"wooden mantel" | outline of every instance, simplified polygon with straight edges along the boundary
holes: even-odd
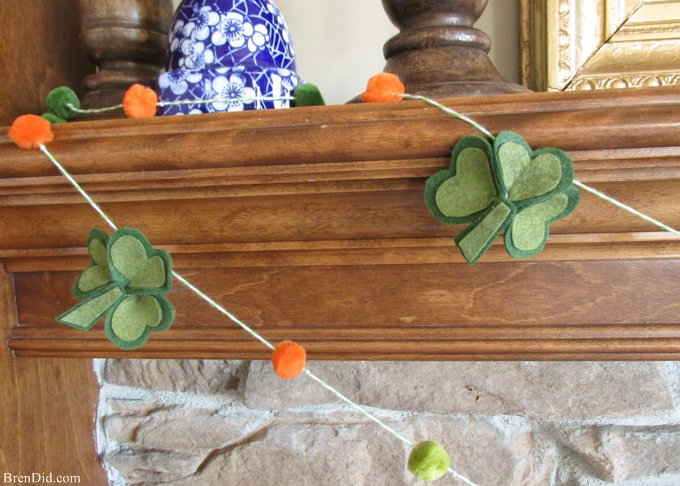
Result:
[[[289,338],[305,345],[311,359],[385,360],[680,359],[680,239],[586,193],[576,213],[552,227],[553,234],[544,252],[530,260],[511,260],[498,243],[473,267],[462,261],[452,239],[463,227],[442,225],[429,214],[422,200],[425,179],[448,165],[451,148],[460,137],[476,132],[470,126],[419,101],[397,103],[304,108],[277,111],[73,123],[57,126],[50,149],[120,226],[135,226],[144,232],[153,244],[171,251],[177,271],[273,342]],[[120,351],[107,341],[101,325],[86,333],[57,324],[54,318],[77,302],[69,290],[79,271],[87,265],[85,241],[91,227],[109,229],[40,152],[19,150],[9,141],[4,128],[0,136],[0,259],[12,281],[17,313],[8,344],[17,356],[267,359],[270,351],[177,282],[169,296],[178,312],[170,331],[155,334],[137,351]],[[680,87],[639,90],[529,94],[443,100],[445,104],[472,117],[495,133],[507,129],[519,132],[534,147],[553,146],[566,150],[574,159],[577,179],[675,227],[680,227]]]

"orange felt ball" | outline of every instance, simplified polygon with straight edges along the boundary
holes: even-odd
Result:
[[[39,116],[29,114],[18,117],[11,126],[8,134],[12,141],[19,147],[25,149],[35,149],[46,143],[52,141],[54,137],[49,121]]]
[[[374,76],[369,79],[366,91],[362,93],[361,98],[363,102],[378,102],[399,101],[403,98],[397,95],[405,93],[405,87],[397,75],[382,72]]]
[[[127,117],[132,118],[147,118],[155,116],[157,108],[158,98],[156,93],[151,89],[138,84],[134,84],[126,92],[123,99],[123,108]]]
[[[306,352],[304,348],[295,342],[289,341],[283,341],[277,346],[272,355],[272,361],[275,373],[282,379],[292,379],[299,375],[303,370],[306,364]]]

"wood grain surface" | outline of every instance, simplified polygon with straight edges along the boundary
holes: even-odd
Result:
[[[0,125],[9,125],[17,117],[24,114],[42,114],[45,110],[44,102],[49,91],[60,86],[69,86],[80,95],[84,94],[83,79],[94,72],[95,67],[87,58],[80,46],[76,0],[9,0],[0,2],[0,41],[0,78],[2,93],[0,97]]]
[[[21,477],[34,474],[51,474],[55,483],[59,475],[78,476],[80,484],[97,485],[109,484],[96,452],[94,433],[96,408],[98,397],[98,386],[91,360],[71,358],[53,358],[15,359],[6,349],[0,353],[0,436],[0,472]],[[0,267],[0,338],[4,344],[10,336],[12,326],[17,322],[11,276]]]

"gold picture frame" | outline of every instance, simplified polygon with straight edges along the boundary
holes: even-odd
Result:
[[[520,0],[522,81],[525,86],[537,91],[554,91],[674,85],[680,84],[680,0]]]

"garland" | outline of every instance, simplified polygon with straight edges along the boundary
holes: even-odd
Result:
[[[86,241],[91,264],[77,277],[72,292],[82,301],[56,318],[59,322],[86,331],[104,317],[107,337],[121,349],[134,349],[144,344],[152,332],[168,330],[174,318],[174,309],[165,296],[170,289],[174,278],[271,350],[273,371],[282,379],[288,380],[304,374],[410,447],[408,469],[419,479],[433,481],[447,474],[470,486],[476,484],[451,468],[451,458],[438,442],[429,440],[414,443],[315,375],[306,367],[306,352],[303,346],[288,340],[274,345],[172,269],[172,258],[167,252],[154,248],[139,229],[119,228],[45,146],[55,138],[50,124],[66,122],[83,113],[97,113],[122,109],[129,118],[146,118],[155,116],[158,107],[183,102],[160,102],[154,90],[135,84],[126,93],[121,105],[95,110],[83,110],[75,93],[69,88],[61,87],[51,91],[46,100],[47,111],[43,116],[23,115],[15,120],[8,133],[12,141],[21,149],[39,149],[114,231],[111,236],[100,230],[92,230]],[[391,102],[405,99],[425,102],[471,125],[484,135],[463,137],[453,148],[450,167],[434,174],[426,181],[424,193],[425,204],[434,217],[446,224],[468,224],[454,240],[463,256],[471,265],[478,261],[497,237],[503,234],[506,249],[513,258],[528,258],[540,252],[548,241],[550,224],[570,215],[580,202],[579,188],[589,192],[679,237],[680,232],[574,179],[573,162],[564,151],[554,148],[532,149],[520,135],[512,132],[502,132],[495,136],[473,120],[427,97],[407,94],[399,78],[391,74],[381,73],[371,78],[361,98],[363,102]],[[295,89],[295,97],[285,97],[296,106],[314,106],[325,104],[317,86],[304,84]],[[254,101],[258,98],[242,99],[190,101],[196,103]]]

